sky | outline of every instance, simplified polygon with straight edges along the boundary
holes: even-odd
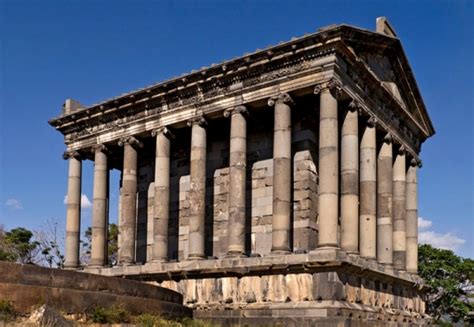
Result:
[[[402,42],[437,133],[422,145],[423,168],[419,172],[419,211],[420,241],[453,250],[464,257],[474,257],[474,172],[473,99],[474,1],[243,1],[130,1],[54,0],[44,1],[0,0],[0,223],[8,229],[21,226],[34,230],[41,229],[51,220],[64,224],[65,216],[64,198],[67,186],[67,162],[61,159],[65,148],[62,135],[46,123],[48,119],[58,116],[65,98],[73,98],[87,105],[207,66],[314,31],[323,26],[345,23],[374,31],[376,16],[386,16],[394,27]],[[90,225],[92,193],[92,162],[83,164],[83,227]],[[118,173],[113,171],[111,181],[111,220],[116,222]]]

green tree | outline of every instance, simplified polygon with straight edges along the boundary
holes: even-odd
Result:
[[[118,233],[119,233],[117,224],[112,223],[108,225],[108,232],[107,236],[108,242],[108,263],[111,265],[116,265],[117,261],[118,245]],[[83,250],[81,257],[81,261],[86,264],[90,258],[91,248],[92,230],[89,226],[84,232],[84,237],[85,239],[81,241]]]
[[[7,249],[3,252],[4,257],[6,252],[6,259],[9,261],[17,261],[17,262],[30,264],[34,263],[35,251],[39,244],[37,241],[32,241],[33,234],[30,230],[20,227],[19,227],[5,233],[2,242],[4,245],[4,249]]]
[[[425,280],[429,287],[426,297],[427,310],[434,318],[438,320],[444,316],[449,316],[451,320],[455,322],[463,320],[470,311],[474,310],[473,304],[468,301],[466,291],[468,288],[472,287],[472,282],[474,275],[474,261],[470,259],[462,258],[454,254],[453,251],[440,249],[435,248],[429,245],[424,244],[419,246],[419,275]]]
[[[13,249],[11,245],[6,243],[5,239],[6,233],[6,231],[3,225],[0,225],[0,261],[7,261],[12,262],[16,261],[16,254]]]

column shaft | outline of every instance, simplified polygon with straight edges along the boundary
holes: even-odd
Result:
[[[392,194],[393,190],[392,155],[392,143],[387,137],[383,142],[379,151],[377,165],[377,259],[381,264],[391,265],[393,262],[393,237],[392,214]]]
[[[320,178],[319,183],[319,232],[318,247],[338,247],[338,227],[339,175],[338,144],[338,106],[337,101],[333,96],[328,88],[323,88],[320,93],[320,114],[319,149],[319,174]]]
[[[351,107],[347,112],[342,125],[341,138],[341,248],[349,253],[358,253],[359,239],[359,148],[358,125],[358,113],[355,107]]]
[[[206,121],[202,118],[197,118],[187,123],[192,126],[191,137],[190,172],[190,190],[189,197],[190,207],[189,230],[189,259],[201,259],[205,257],[205,204],[206,182],[206,130],[204,127]]]
[[[79,267],[80,228],[81,204],[81,186],[82,162],[77,153],[64,154],[69,157],[68,191],[67,195],[66,234],[66,249],[64,267],[67,268],[75,268]]]
[[[404,270],[406,269],[406,170],[405,155],[402,151],[396,155],[393,167],[393,261],[395,269]]]
[[[406,179],[406,251],[406,270],[411,273],[417,273],[418,267],[418,207],[417,184],[417,165],[410,165],[407,172]]]
[[[245,254],[245,210],[246,188],[246,157],[247,125],[244,115],[246,111],[245,106],[239,106],[225,113],[231,117],[230,136],[229,174],[229,202],[228,241],[228,255],[234,255],[241,256]]]
[[[90,266],[104,266],[107,262],[107,233],[108,193],[108,175],[107,156],[105,152],[105,147],[101,146],[95,147],[94,174],[93,199],[92,231],[91,254]]]
[[[170,184],[170,132],[165,128],[160,128],[152,133],[156,136],[155,169],[154,192],[154,206],[153,241],[152,260],[167,260],[168,256],[168,234],[169,218]]]
[[[131,140],[127,140],[122,143],[124,147],[124,154],[121,203],[121,219],[119,229],[121,236],[121,244],[119,245],[118,258],[119,263],[126,264],[131,264],[135,263],[136,233],[137,193],[137,151],[133,146]]]
[[[290,102],[292,101],[288,94],[282,94],[269,100],[269,105],[274,107],[274,124],[273,157],[273,205],[272,228],[272,253],[286,253],[290,252],[290,235],[291,209],[290,205],[291,195],[291,114]]]
[[[377,163],[376,144],[376,129],[374,125],[375,120],[370,118],[364,129],[360,145],[360,232],[360,255],[369,259],[376,259],[376,201],[377,197],[376,192]]]

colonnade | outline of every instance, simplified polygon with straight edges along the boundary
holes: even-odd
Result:
[[[341,108],[332,86],[328,84],[321,84],[314,89],[320,100],[318,168],[319,229],[318,248],[340,248],[348,253],[358,254],[396,269],[417,273],[417,160],[410,160],[408,167],[404,147],[398,147],[395,152],[391,135],[385,131],[382,138],[375,117],[361,119],[358,103],[354,101]],[[271,250],[273,254],[290,254],[292,172],[291,139],[291,111],[295,104],[286,92],[268,99],[268,105],[274,108],[273,191],[272,244]],[[245,218],[246,198],[246,181],[247,109],[243,104],[224,111],[224,116],[230,117],[229,194],[228,256],[245,256]],[[190,173],[189,260],[205,259],[206,141],[206,120],[201,115],[188,121],[191,133]],[[164,127],[152,131],[152,136],[156,137],[152,261],[166,261],[168,254],[168,232],[170,189],[170,144],[174,135]],[[124,147],[119,230],[120,236],[118,258],[119,264],[134,264],[136,236],[137,170],[137,151],[144,145],[138,140],[131,136],[118,141]],[[107,262],[108,187],[107,148],[103,144],[92,148],[95,154],[91,266],[104,266]],[[69,161],[69,171],[67,204],[66,267],[75,268],[79,266],[80,201],[81,193],[81,160],[78,152],[69,152],[64,155]]]

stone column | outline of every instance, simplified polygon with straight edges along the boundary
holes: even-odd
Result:
[[[164,261],[168,259],[168,233],[169,217],[170,195],[170,140],[173,136],[169,130],[165,127],[163,127],[152,131],[152,136],[156,136],[155,165],[154,196],[154,207],[153,240],[152,261]]]
[[[245,106],[238,106],[224,112],[225,117],[231,117],[230,132],[229,176],[229,199],[228,210],[229,214],[228,227],[228,249],[227,254],[230,256],[245,256],[245,210],[246,188],[246,157],[247,125],[244,115],[248,113]]]
[[[268,100],[268,105],[274,107],[274,124],[273,157],[273,205],[272,228],[272,253],[290,253],[291,210],[291,176],[292,172],[291,167],[291,110],[290,106],[293,102],[290,96],[286,92],[273,97]]]
[[[135,263],[136,251],[136,236],[137,202],[137,147],[143,147],[142,143],[133,137],[128,137],[120,140],[119,145],[124,147],[124,156],[122,178],[121,212],[121,219],[119,227],[119,232],[121,235],[121,244],[119,244],[118,255],[118,261],[120,264],[129,265]]]
[[[337,99],[333,96],[331,88],[335,88],[330,82],[316,87],[314,93],[320,95],[319,154],[319,202],[318,206],[319,210],[319,229],[318,248],[326,247],[335,248],[339,247],[338,237],[339,197],[339,162],[338,153],[339,149],[338,130],[338,106]]]
[[[406,164],[405,151],[402,145],[398,150],[393,167],[393,260],[394,268],[400,270],[406,270]]]
[[[353,100],[349,105],[348,110],[342,124],[341,137],[341,248],[348,253],[358,253],[359,241],[359,147],[358,124],[358,116],[357,103]]]
[[[189,259],[201,259],[205,258],[205,206],[206,184],[206,128],[205,130],[206,120],[201,116],[189,120],[187,125],[192,127],[191,136],[190,174],[190,187],[189,198],[190,206],[189,229]]]
[[[360,255],[368,259],[376,259],[376,201],[377,197],[376,192],[377,187],[376,182],[377,173],[376,150],[376,130],[375,126],[376,122],[375,118],[371,117],[367,122],[362,133],[362,137],[360,145],[360,221],[360,240],[359,244],[360,248]]]
[[[107,215],[108,211],[108,167],[106,149],[105,145],[98,145],[93,148],[95,154],[94,167],[93,205],[92,222],[91,258],[89,265],[92,266],[103,266],[107,264],[107,229],[108,219]]]
[[[66,230],[65,258],[64,267],[71,269],[78,268],[80,263],[79,260],[80,232],[81,200],[81,185],[82,163],[81,155],[75,151],[69,151],[64,153],[63,158],[69,160],[68,189],[67,197]]]
[[[406,268],[407,272],[414,273],[416,274],[418,269],[418,207],[417,184],[417,174],[418,166],[421,165],[416,159],[412,159],[406,175],[406,248]]]
[[[387,265],[392,265],[393,261],[393,237],[392,214],[392,194],[393,190],[392,155],[392,139],[390,134],[387,134],[384,138],[378,154],[377,167],[377,260],[381,263]]]

